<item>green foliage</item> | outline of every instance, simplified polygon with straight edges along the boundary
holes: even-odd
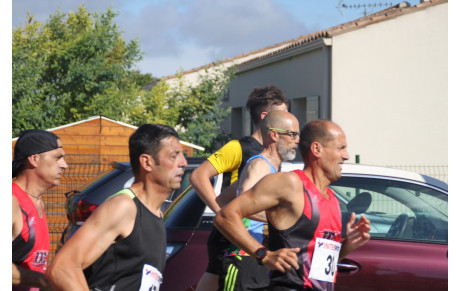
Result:
[[[126,44],[118,28],[112,21],[117,14],[110,9],[102,13],[88,13],[85,6],[80,6],[77,12],[71,12],[67,15],[59,11],[52,15],[45,24],[34,21],[32,16],[28,16],[27,23],[13,30],[12,72],[13,94],[12,106],[13,116],[13,136],[17,136],[21,131],[31,128],[48,128],[79,120],[96,115],[103,115],[118,120],[129,107],[135,97],[123,93],[131,88],[134,74],[129,71],[133,65],[142,58],[137,39]]]
[[[182,140],[205,147],[206,151],[201,153],[197,152],[198,155],[207,155],[217,150],[221,143],[228,140],[227,135],[220,130],[220,124],[227,117],[230,112],[230,108],[226,108],[222,106],[222,101],[227,91],[231,80],[236,73],[232,70],[226,70],[221,64],[216,63],[213,67],[205,72],[205,74],[199,76],[197,84],[193,85],[186,83],[181,74],[178,74],[178,85],[170,88],[164,80],[160,80],[150,91],[141,92],[139,96],[140,100],[132,111],[128,119],[130,123],[137,125],[144,123],[160,123],[169,125],[176,128]]]
[[[158,123],[170,125],[178,131],[182,140],[205,147],[207,151],[200,155],[206,155],[215,151],[220,144],[228,139],[227,135],[218,128],[220,124],[228,115],[231,109],[223,107],[222,102],[230,82],[236,73],[232,70],[226,70],[222,64],[215,63],[202,75],[194,85],[189,85],[178,73],[178,85],[171,88],[165,80],[158,80],[150,74],[143,74],[132,68],[143,57],[137,40],[126,43],[113,19],[118,15],[110,9],[101,13],[88,13],[84,5],[75,12],[63,13],[58,10],[44,24],[33,20],[33,16],[28,16],[25,24],[13,30],[12,75],[13,90],[12,111],[12,132],[14,137],[24,130],[34,128],[46,129],[63,125],[97,115],[103,115],[112,119],[138,125],[145,123]],[[141,89],[149,82],[157,82],[151,90]]]
[[[181,138],[189,142],[205,147],[206,151],[205,154],[209,154],[217,150],[220,145],[219,141],[222,141],[222,137],[226,135],[220,128],[220,124],[228,115],[231,109],[222,106],[222,101],[228,89],[231,80],[236,73],[232,70],[226,70],[216,63],[212,68],[206,71],[206,74],[200,76],[198,80],[198,85],[194,86],[179,86],[176,93],[175,101],[179,110],[179,116],[177,124],[181,126],[184,130],[179,131]]]
[[[129,113],[127,117],[127,122],[138,126],[145,123],[155,123],[164,124],[175,127],[177,120],[178,113],[177,108],[171,107],[168,106],[169,92],[169,87],[164,80],[160,80],[150,91],[138,91],[137,93],[138,99]]]

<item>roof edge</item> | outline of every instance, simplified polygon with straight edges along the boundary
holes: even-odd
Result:
[[[391,7],[363,17],[319,31],[304,35],[279,43],[232,57],[221,61],[221,63],[228,63],[235,60],[278,47],[281,49],[272,51],[265,54],[248,60],[237,65],[244,64],[270,56],[309,42],[322,38],[330,37],[364,27],[368,25],[391,19],[395,17],[423,10],[427,8],[448,2],[448,0],[428,0],[412,6],[408,2],[403,1]],[[169,80],[177,77],[177,75],[184,75],[200,71],[200,70],[212,67],[215,62],[211,62],[211,63],[179,73],[162,77],[162,79]]]

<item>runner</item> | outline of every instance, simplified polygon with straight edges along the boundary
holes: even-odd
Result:
[[[270,273],[270,290],[333,290],[336,276],[336,264],[350,252],[361,246],[369,240],[370,221],[363,216],[356,222],[356,214],[352,214],[346,226],[346,239],[341,243],[341,232],[342,228],[339,204],[332,190],[328,188],[329,184],[341,177],[341,164],[349,159],[345,134],[339,126],[331,121],[317,120],[304,125],[300,134],[299,149],[305,164],[305,169],[284,173],[276,173],[262,178],[255,186],[232,201],[216,215],[215,225],[228,239],[254,257],[262,264],[274,271]],[[242,219],[265,210],[269,226],[268,249],[252,237],[245,228]]]

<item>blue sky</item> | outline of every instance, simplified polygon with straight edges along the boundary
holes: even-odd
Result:
[[[128,40],[138,37],[145,58],[138,64],[138,69],[145,73],[150,73],[157,77],[171,75],[182,69],[187,70],[206,64],[219,59],[232,57],[249,51],[255,50],[356,19],[364,15],[364,8],[343,8],[343,6],[376,5],[376,7],[365,6],[367,14],[384,9],[380,4],[390,4],[395,5],[400,2],[365,0],[198,0],[98,0],[85,3],[89,11],[104,11],[111,6],[120,13],[116,20],[123,32],[123,37]],[[36,20],[43,22],[59,8],[64,12],[75,11],[83,1],[75,0],[49,0],[45,1],[27,0],[13,0],[12,5],[12,24],[13,28],[25,22],[27,10],[34,15]],[[419,4],[418,0],[408,1],[412,5]]]

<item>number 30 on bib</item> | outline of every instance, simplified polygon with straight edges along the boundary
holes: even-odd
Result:
[[[339,256],[341,247],[341,243],[326,239],[322,238],[316,238],[315,248],[314,250],[313,257],[309,274],[309,278],[312,279],[334,283],[335,281],[337,270],[337,263]]]

